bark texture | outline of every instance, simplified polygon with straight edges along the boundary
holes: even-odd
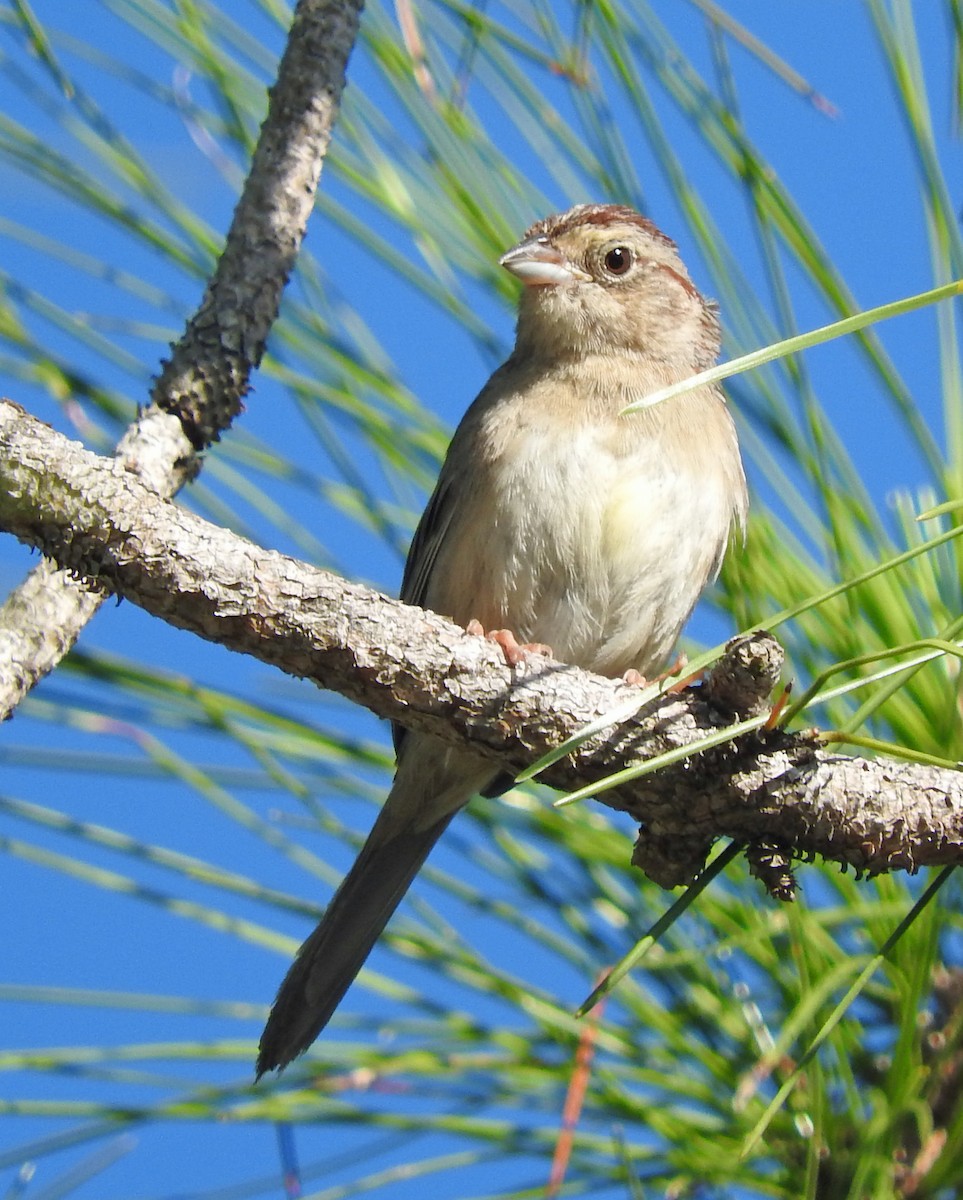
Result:
[[[723,835],[747,843],[751,867],[777,895],[791,895],[791,858],[814,854],[869,873],[963,861],[963,773],[897,761],[854,758],[824,749],[816,736],[765,729],[767,699],[782,662],[774,639],[763,633],[736,640],[704,686],[662,695],[637,708],[631,686],[538,657],[509,670],[499,649],[450,622],[238,537],[159,497],[118,460],[101,458],[54,432],[10,402],[0,402],[0,525],[95,587],[121,595],[169,622],[339,692],[387,718],[458,744],[471,744],[507,769],[518,771],[592,722],[608,716],[608,725],[542,775],[545,782],[565,790],[601,781],[612,772],[691,746],[741,721],[732,736],[677,763],[599,794],[600,801],[632,814],[644,829],[634,859],[656,882],[672,887],[696,876],[712,841]]]
[[[151,404],[120,440],[116,457],[125,470],[137,472],[162,497],[172,496],[201,469],[198,452],[218,438],[240,412],[251,374],[260,361],[311,214],[323,162],[339,110],[347,62],[358,31],[362,0],[300,0],[249,172],[216,269],[198,309],[155,382]],[[61,661],[103,599],[46,561],[40,564],[0,609],[0,719],[8,718],[29,690]]]

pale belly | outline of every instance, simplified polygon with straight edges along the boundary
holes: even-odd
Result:
[[[510,628],[520,642],[547,642],[559,659],[615,676],[633,667],[650,676],[663,666],[706,581],[716,572],[730,530],[731,506],[704,474],[661,457],[650,442],[626,455],[615,455],[585,432],[576,441],[550,443],[543,432],[517,448],[510,464],[498,464],[472,495],[473,520],[452,532],[437,564],[428,605],[465,624],[474,617],[487,628]]]

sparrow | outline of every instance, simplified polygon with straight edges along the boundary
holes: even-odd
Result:
[[[713,364],[721,346],[717,309],[694,286],[673,241],[637,211],[621,205],[582,204],[535,223],[499,262],[522,283],[514,351],[490,378],[461,421],[411,545],[400,594],[403,601],[440,613],[473,630],[497,631],[510,663],[540,643],[564,661],[607,676],[650,677],[662,667],[701,593],[718,573],[730,536],[744,524],[748,496],[735,428],[721,391],[708,386],[623,416],[625,406]],[[476,794],[496,795],[511,783],[492,762],[419,733],[396,730],[397,768],[392,788],[365,844],[318,926],[302,945],[279,990],[260,1042],[256,1076],[284,1067],[310,1046],[329,1020],[430,851],[453,817]]]

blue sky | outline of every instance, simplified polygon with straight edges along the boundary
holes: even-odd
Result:
[[[748,128],[803,209],[864,308],[934,285],[919,186],[865,5],[827,0],[775,5],[741,0],[727,8],[837,106],[832,120],[788,89],[737,45],[730,54]],[[17,857],[5,856],[4,968],[0,982],[231,999],[254,1006],[268,1002],[285,966],[283,958],[129,900],[106,907],[101,890]],[[262,841],[232,825],[185,787],[137,775],[98,781],[69,769],[47,770],[24,762],[38,747],[150,757],[135,707],[99,727],[89,719],[102,696],[96,687],[64,673],[42,685],[31,707],[5,729],[4,776],[8,792],[29,801],[62,805],[81,819],[117,826],[148,842],[170,843],[321,903],[323,897],[307,874],[294,880],[284,858],[266,859]],[[309,239],[337,294],[361,313],[408,388],[450,427],[480,386],[494,361],[431,302],[403,287],[354,243],[319,223]],[[276,1160],[275,1133],[265,1126],[201,1129],[174,1123],[139,1133],[136,1149],[77,1197],[193,1195],[205,1188],[271,1174]],[[134,646],[153,663],[238,692],[251,687],[271,702],[362,738],[384,738],[378,723],[336,701],[155,623],[128,605],[106,605],[80,645],[127,654]],[[229,220],[233,191],[191,141],[183,122],[122,82],[75,58],[70,40],[57,39],[58,51],[181,199],[221,232]],[[923,465],[907,447],[892,412],[876,410],[865,370],[852,348],[837,342],[807,356],[813,383],[876,498],[924,483]],[[207,1015],[176,1016],[103,1009],[5,1003],[4,1023],[13,1046],[257,1036],[257,1009],[242,1021]],[[177,335],[181,320],[176,310],[162,317],[149,305],[120,314],[109,283],[96,284],[0,231],[0,268],[71,310],[167,322],[163,332],[127,330],[117,339],[142,365],[142,372],[99,367],[134,401],[142,401],[166,339]],[[181,311],[191,310],[201,285],[113,233],[108,222],[91,220],[6,164],[0,172],[0,217],[50,233],[169,290]],[[174,63],[142,37],[128,34],[106,4],[34,0],[38,16],[66,35],[88,39],[162,82],[169,82]],[[941,401],[934,314],[928,311],[889,324],[881,335],[939,436]],[[333,526],[320,511],[292,514],[321,525],[337,566],[392,591],[401,572],[398,558],[348,524]],[[54,148],[67,145],[63,130],[40,117],[11,72],[25,63],[8,21],[1,34],[0,111],[33,126]],[[248,400],[243,429],[267,440],[285,440],[296,459],[304,427],[263,375]],[[646,172],[648,211],[677,239],[703,290],[715,293],[710,271],[654,166]],[[947,97],[953,49],[938,5],[916,11],[923,58],[934,97]],[[746,221],[744,195],[722,186],[711,207],[752,279],[760,276],[758,252]],[[704,73],[711,73],[711,54],[696,9],[674,0],[653,6]],[[712,191],[719,172],[684,121],[666,108],[666,128],[696,185]],[[76,437],[63,411],[0,364],[0,391]],[[963,173],[949,109],[932,114],[948,184],[958,204]],[[33,1117],[4,1121],[0,1152],[68,1125]],[[504,346],[511,344],[511,311],[465,284]],[[799,329],[825,323],[828,311],[810,289],[797,286],[793,295]],[[0,583],[9,588],[32,562],[26,549],[4,542],[0,548]],[[272,48],[281,46],[275,29],[238,0],[223,7]],[[223,755],[216,741],[172,728],[163,732],[181,754]],[[54,1099],[74,1095],[70,1080],[34,1075],[22,1094]],[[354,85],[391,101],[369,62],[357,55],[348,74]],[[29,317],[50,347],[83,356],[69,338],[36,315]],[[729,632],[708,610],[694,621],[693,636],[713,641]],[[295,538],[239,508],[276,546],[298,553]],[[307,1131],[299,1134],[299,1154],[308,1163],[330,1149]],[[295,939],[308,930],[304,918],[287,915],[275,922]],[[567,202],[535,164],[525,164],[559,207]],[[326,172],[321,190],[350,201],[346,184]],[[78,702],[72,722],[61,723],[45,705]],[[274,497],[281,508],[305,500],[279,483]],[[584,983],[574,975],[559,984],[577,1004]],[[511,151],[515,135],[508,128],[491,130],[495,142]],[[382,220],[382,233],[409,251],[399,227]],[[370,1011],[379,1001],[357,988],[356,1011]],[[385,1195],[408,1198],[422,1185],[399,1185]],[[340,870],[348,860],[340,848],[327,851]],[[469,1194],[484,1191],[480,1172]],[[10,820],[7,836],[24,836]],[[51,835],[50,848],[70,852]]]

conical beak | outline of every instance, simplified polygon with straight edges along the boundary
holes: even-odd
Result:
[[[587,277],[584,272],[572,266],[551,242],[541,237],[532,237],[523,241],[507,252],[499,261],[501,265],[517,277],[527,286],[561,286]]]

